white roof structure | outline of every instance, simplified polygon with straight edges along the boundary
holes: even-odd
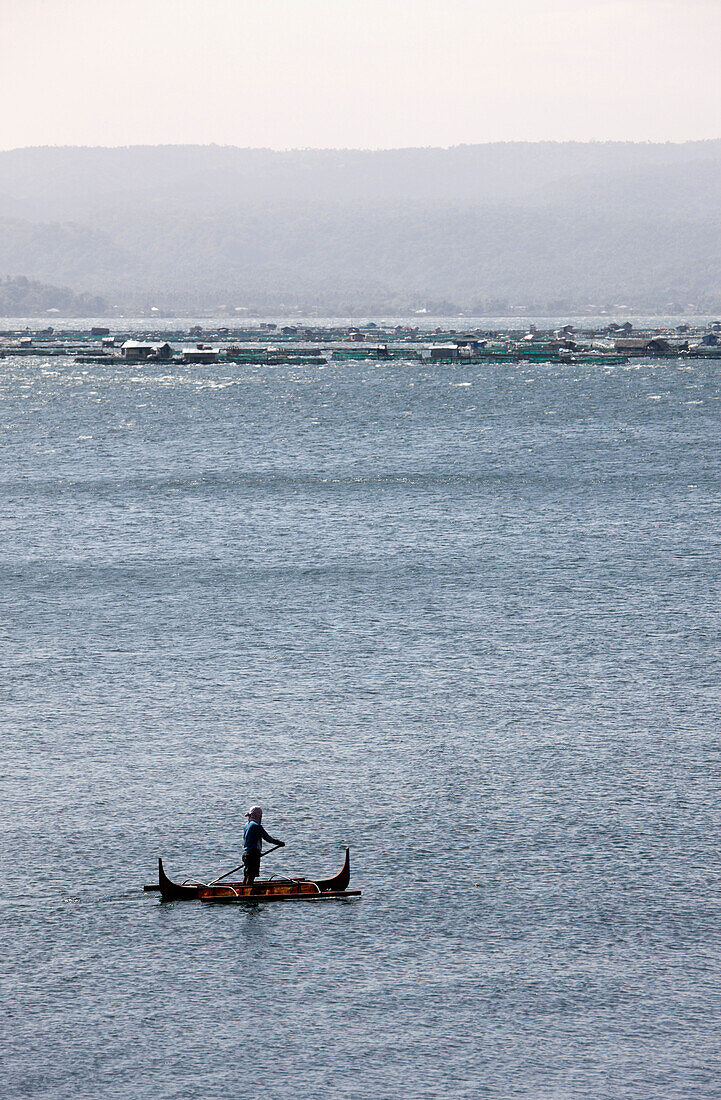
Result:
[[[152,349],[164,346],[166,342],[158,342],[140,341],[128,340],[121,345],[121,350],[130,350],[148,348]]]

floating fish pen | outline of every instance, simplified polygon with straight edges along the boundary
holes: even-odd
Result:
[[[0,349],[0,358],[15,357],[41,357],[43,358],[65,356],[72,353],[72,349],[65,347],[32,346],[28,347],[6,346]]]
[[[272,366],[281,365],[298,365],[302,366],[313,365],[324,365],[328,362],[327,357],[320,355],[306,355],[280,354],[275,353],[267,358],[267,364]]]
[[[396,346],[384,344],[376,346],[363,346],[334,348],[332,352],[332,360],[337,361],[355,361],[378,360],[382,361],[395,360],[412,360],[421,358],[421,354],[417,348],[406,346]]]
[[[253,348],[243,348],[231,347],[226,350],[225,360],[236,364],[255,365],[323,365],[328,361],[326,357],[318,354],[318,349],[311,350],[291,347]]]

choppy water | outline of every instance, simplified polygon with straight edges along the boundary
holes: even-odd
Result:
[[[1,377],[0,608],[3,821],[2,894],[3,1096],[181,1098],[206,1093],[262,1097],[694,1098],[718,1096],[721,908],[719,897],[719,472],[720,386],[714,364],[651,363],[623,368],[339,364],[326,367],[78,367],[67,361],[4,360]],[[216,910],[141,893],[160,853],[176,878],[238,864],[244,809],[256,800],[287,849],[269,858],[277,872],[329,873],[352,846],[357,903]]]

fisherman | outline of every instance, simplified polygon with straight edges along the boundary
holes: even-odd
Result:
[[[284,842],[272,838],[262,826],[262,808],[254,805],[244,816],[249,819],[244,831],[243,846],[244,885],[252,885],[259,873],[262,843],[263,839],[271,844],[281,847],[285,846]]]

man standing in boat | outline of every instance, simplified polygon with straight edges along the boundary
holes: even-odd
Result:
[[[244,816],[249,819],[244,831],[243,843],[244,847],[242,860],[244,868],[244,885],[251,885],[259,874],[262,844],[263,839],[273,845],[283,847],[285,843],[271,837],[262,826],[262,808],[254,805]]]

